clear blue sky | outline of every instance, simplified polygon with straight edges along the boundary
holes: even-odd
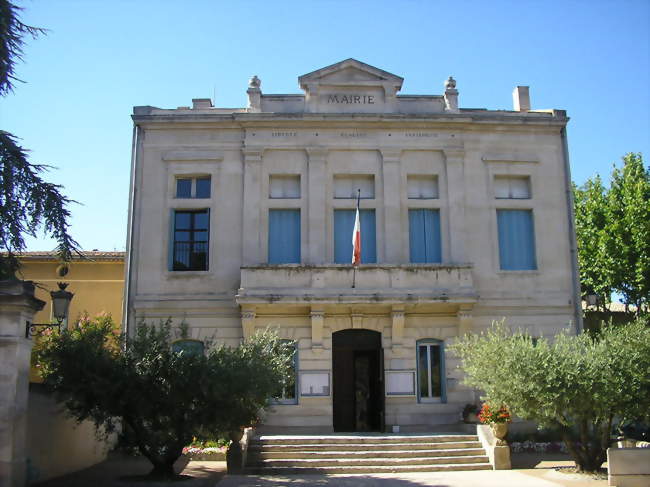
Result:
[[[648,164],[650,139],[650,36],[650,0],[525,1],[419,1],[397,0],[298,1],[36,0],[14,0],[23,7],[22,21],[51,30],[48,35],[29,42],[17,73],[26,83],[16,85],[16,92],[0,101],[0,127],[22,138],[23,145],[31,150],[32,161],[57,166],[47,177],[65,186],[65,193],[82,204],[72,206],[72,233],[85,249],[122,250],[125,246],[132,125],[130,117],[134,105],[152,105],[164,108],[190,105],[192,98],[216,96],[217,107],[244,107],[248,77],[258,74],[264,93],[298,93],[297,76],[351,57],[406,78],[401,94],[443,94],[443,81],[452,74],[458,81],[460,107],[512,108],[511,92],[515,85],[530,85],[533,109],[552,108],[566,109],[571,119],[568,130],[573,179],[580,184],[596,173],[608,177],[612,164],[628,151],[642,152]],[[50,250],[54,244],[41,239],[29,241],[29,250]]]

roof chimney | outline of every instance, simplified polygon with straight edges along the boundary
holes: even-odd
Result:
[[[193,105],[193,109],[198,109],[211,108],[213,107],[211,98],[195,98],[197,99],[192,99]]]
[[[513,91],[513,101],[514,111],[525,112],[529,111],[531,107],[530,103],[529,86],[517,86]]]

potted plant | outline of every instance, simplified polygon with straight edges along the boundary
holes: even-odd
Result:
[[[497,440],[496,445],[499,446],[504,446],[507,444],[505,440],[508,430],[508,425],[511,421],[511,416],[507,406],[502,405],[498,408],[490,407],[490,404],[484,403],[478,415],[478,418],[481,423],[490,425],[493,433]]]
[[[469,404],[468,402],[465,406],[462,412],[462,419],[464,423],[474,424],[478,422],[478,415],[479,409],[478,405],[474,404]]]

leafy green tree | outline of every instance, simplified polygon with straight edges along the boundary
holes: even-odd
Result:
[[[593,179],[589,179],[581,188],[574,185],[574,201],[578,258],[580,270],[581,286],[583,295],[595,294],[604,298],[605,304],[609,302],[612,291],[612,275],[608,260],[607,251],[604,244],[604,234],[607,223],[607,189],[603,186],[600,176],[596,175]]]
[[[623,295],[626,305],[635,304],[638,314],[647,309],[650,302],[650,169],[644,167],[641,153],[630,153],[623,157],[623,164],[622,168],[614,167],[607,199],[606,215],[607,223],[603,234],[605,247],[611,271],[612,287]]]
[[[138,449],[153,465],[150,475],[156,477],[174,477],[173,464],[193,438],[207,435],[240,438],[242,429],[256,423],[261,412],[289,369],[291,351],[271,332],[256,335],[237,348],[215,347],[205,353],[197,355],[173,351],[170,346],[172,331],[170,320],[157,326],[139,323],[133,337],[115,335],[111,317],[101,317],[70,331],[65,331],[47,341],[38,353],[45,384],[79,421],[88,419],[112,432],[119,420],[132,435]]]
[[[641,153],[629,153],[623,157],[623,167],[613,167],[610,188],[604,187],[598,174],[580,187],[574,186],[574,199],[579,262],[583,295],[596,294],[602,297],[605,305],[610,302],[612,292],[620,293],[626,305],[635,305],[638,316],[647,311],[650,301],[650,170],[644,166]]]
[[[69,212],[66,207],[71,201],[60,192],[61,186],[49,183],[42,179],[41,174],[48,166],[30,163],[27,156],[27,151],[17,143],[17,138],[8,132],[0,130],[0,279],[15,279],[15,272],[18,268],[18,261],[14,254],[25,250],[24,235],[35,236],[38,229],[42,228],[57,240],[57,253],[60,259],[65,261],[70,260],[72,253],[79,250],[77,242],[70,236],[68,229]],[[14,90],[14,81],[19,81],[15,74],[16,62],[22,60],[25,35],[35,37],[45,32],[43,29],[32,27],[21,22],[18,15],[20,8],[7,0],[0,0],[0,96],[5,96]]]
[[[630,324],[604,327],[597,335],[583,334],[576,336],[561,334],[550,340],[540,338],[535,340],[522,331],[511,333],[501,321],[480,335],[467,335],[450,348],[460,357],[465,375],[465,383],[483,391],[486,401],[495,407],[507,405],[515,416],[534,421],[541,427],[553,428],[559,431],[579,471],[596,471],[605,460],[614,421],[645,420],[650,419],[650,328],[640,320]]]

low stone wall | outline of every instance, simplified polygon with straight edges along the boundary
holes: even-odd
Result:
[[[27,443],[27,452],[28,484],[56,477],[88,467],[105,460],[109,449],[114,443],[114,437],[107,442],[98,440],[93,423],[86,421],[79,424],[72,418],[67,417],[63,409],[40,384],[30,384],[28,408]]]
[[[507,470],[511,469],[510,446],[497,446],[496,443],[497,439],[494,435],[490,426],[481,424],[476,426],[477,435],[485,451],[494,470]]]
[[[608,485],[619,487],[647,487],[650,483],[650,448],[610,448],[607,450],[608,470]]]

